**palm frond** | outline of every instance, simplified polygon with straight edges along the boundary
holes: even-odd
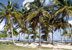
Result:
[[[4,19],[4,16],[1,16],[0,23],[2,23]]]
[[[4,8],[5,9],[7,9],[7,6],[5,4],[1,3],[0,2],[0,6]]]
[[[13,28],[13,34],[16,36],[19,34],[15,28]]]
[[[42,10],[42,12],[45,16],[50,17],[52,17],[50,13],[49,15],[49,12],[44,10]]]
[[[66,8],[67,8],[65,5],[64,7],[58,10],[55,14],[55,15],[59,13],[60,12],[61,12]]]
[[[2,11],[4,10],[0,8],[0,11]]]
[[[19,7],[18,3],[14,3],[11,8],[13,9],[14,8],[19,9]]]
[[[36,11],[31,14],[27,16],[27,20],[25,21],[29,21],[27,22],[31,21],[31,19],[37,16],[39,12],[40,11]]]

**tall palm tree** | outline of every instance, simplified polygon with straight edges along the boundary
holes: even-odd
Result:
[[[68,21],[69,15],[72,14],[72,10],[71,10],[72,9],[72,4],[70,0],[55,0],[54,2],[56,3],[54,5],[56,5],[56,7],[57,9],[55,13],[56,16],[57,14],[61,14],[62,16],[61,17],[64,18],[64,20]],[[64,18],[65,17],[65,18]]]
[[[18,21],[20,23],[21,18],[19,18],[23,16],[22,15],[17,9],[18,9],[18,4],[16,3],[12,4],[14,3],[9,0],[8,1],[8,5],[6,6],[5,4],[1,3],[0,2],[0,6],[4,8],[5,9],[1,9],[0,7],[0,18],[1,22],[0,20],[1,23],[5,18],[5,25],[11,24],[11,26],[12,38],[13,38],[13,27],[12,29],[13,24],[12,26],[13,22],[13,21],[16,22]],[[13,44],[14,42],[14,38],[13,40]],[[12,19],[16,19],[14,20]],[[12,24],[11,23],[12,21]]]
[[[45,34],[42,36],[43,39],[48,41],[49,44],[49,38],[50,40],[49,35],[49,34],[51,31],[50,22],[49,24],[48,19],[49,18],[45,17],[43,18],[43,22],[41,22],[41,32]]]
[[[53,8],[56,8],[56,9],[54,9],[54,20],[55,22],[54,22],[54,26],[57,28],[55,30],[62,28],[62,29],[65,29],[66,28],[65,23],[68,23],[69,14],[71,14],[72,12],[71,8],[72,8],[72,4],[71,3],[70,0],[56,0],[54,1],[55,3],[54,5],[52,5],[53,6]],[[56,26],[55,26],[56,25]]]
[[[30,3],[29,7],[30,6],[29,8],[31,8],[29,9],[31,13],[27,16],[27,20],[25,21],[30,22],[35,29],[34,30],[36,30],[37,26],[39,26],[39,30],[41,26],[40,25],[41,22],[41,23],[43,18],[41,17],[46,16],[50,18],[51,17],[50,14],[48,13],[48,11],[46,11],[43,9],[43,5],[44,3],[43,4],[40,2],[40,0],[34,0],[35,1]],[[40,42],[39,45],[40,45]],[[39,33],[41,33],[39,32]],[[45,15],[44,14],[45,14]],[[38,24],[39,24],[39,25]],[[40,34],[39,34],[40,35]],[[41,39],[41,38],[40,38]]]
[[[40,28],[40,22],[41,22],[42,18],[41,18],[41,15],[40,15],[42,12],[38,12],[42,10],[39,10],[29,15],[27,21],[29,21],[32,22],[32,26],[34,26],[34,28],[36,29],[37,25],[39,23],[39,28]],[[39,45],[40,45],[40,42]],[[35,14],[36,13],[36,14]],[[40,31],[40,30],[39,30]],[[40,33],[40,32],[39,33]]]

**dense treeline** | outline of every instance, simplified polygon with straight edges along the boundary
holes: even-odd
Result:
[[[5,3],[0,3],[0,7],[3,7],[1,8],[0,9],[0,23],[4,20],[5,22],[4,29],[5,30],[1,31],[0,37],[4,37],[4,38],[8,36],[9,34],[11,38],[12,36],[13,42],[14,43],[15,43],[13,35],[14,36],[16,36],[20,34],[20,33],[27,34],[28,34],[28,37],[25,38],[29,39],[29,35],[32,34],[34,35],[30,37],[34,40],[32,41],[35,42],[35,39],[38,38],[39,38],[39,46],[41,43],[41,39],[42,39],[49,42],[50,38],[49,34],[51,31],[52,35],[52,45],[53,43],[53,35],[56,30],[62,31],[61,30],[61,29],[63,30],[63,34],[60,35],[62,36],[71,38],[72,41],[72,27],[68,22],[69,16],[71,16],[72,14],[72,4],[70,0],[57,0],[51,1],[54,3],[50,5],[44,5],[45,1],[45,0],[42,1],[38,0],[34,0],[33,2],[29,2],[24,5],[21,11],[18,9],[22,7],[19,7],[17,3],[14,3],[9,0],[8,1],[8,5],[3,4]],[[69,34],[67,30],[67,29],[69,29]],[[39,29],[39,32],[36,31]],[[28,8],[27,6],[28,4]],[[17,30],[18,29],[20,30]]]

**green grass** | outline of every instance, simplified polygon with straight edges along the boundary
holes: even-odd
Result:
[[[21,47],[15,46],[11,44],[0,44],[0,50],[54,50],[51,48],[41,48],[43,47],[39,48],[35,48],[25,47]],[[58,49],[61,50],[66,50],[64,49]],[[68,49],[67,48],[67,50],[68,50]]]
[[[32,48],[28,48],[15,46],[11,44],[0,44],[0,50],[34,50]]]
[[[21,47],[15,46],[11,44],[0,44],[0,50],[48,50],[44,48],[35,48],[25,47]],[[52,48],[48,49],[50,50]]]

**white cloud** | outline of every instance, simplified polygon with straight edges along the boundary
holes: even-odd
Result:
[[[4,20],[1,24],[0,22],[0,31],[4,29],[3,27],[4,25]]]
[[[29,2],[33,2],[35,0],[24,0],[22,4],[24,6],[25,3]],[[46,0],[45,3],[46,5],[51,3],[52,0]],[[44,0],[40,0],[42,1]]]
[[[53,0],[46,0],[45,3],[45,5],[47,5],[51,4],[51,1]]]
[[[24,0],[22,4],[23,6],[28,2],[33,2],[35,0]],[[51,4],[51,1],[53,0],[46,0],[44,4],[45,5]],[[30,4],[28,4],[25,6],[29,9],[28,5]],[[40,0],[42,1],[44,0]]]
[[[28,2],[33,2],[35,0],[24,0],[22,4],[23,6]],[[28,5],[30,4],[28,4],[26,5],[27,9],[29,9]]]
[[[35,0],[24,0],[22,4],[23,6],[28,2],[33,2]]]
[[[67,22],[72,25],[72,20],[71,20],[69,21]]]

